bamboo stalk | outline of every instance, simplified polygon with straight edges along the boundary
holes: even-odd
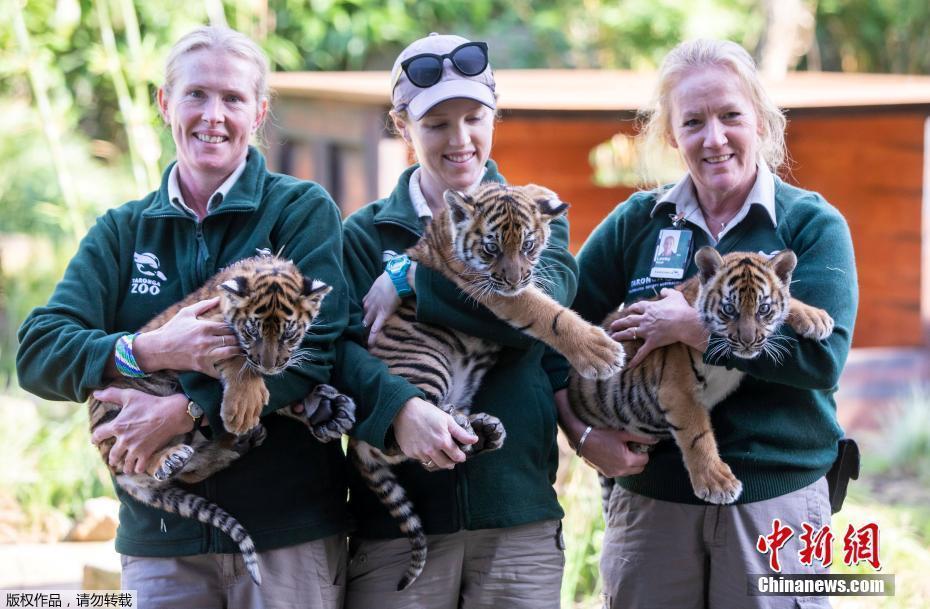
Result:
[[[221,0],[204,0],[204,5],[210,25],[217,26],[224,26],[228,27],[228,23],[226,19],[224,7]]]
[[[117,96],[119,109],[123,117],[128,139],[131,164],[134,178],[138,189],[143,192],[151,190],[157,186],[157,180],[153,181],[149,180],[143,158],[142,152],[139,148],[140,140],[136,127],[138,120],[127,82],[122,71],[121,60],[116,44],[116,40],[107,6],[108,0],[95,0],[94,3],[98,18],[107,71],[112,79]]]
[[[138,138],[135,143],[144,164],[149,184],[153,187],[157,186],[160,179],[159,163],[161,152],[158,138],[153,128],[152,101],[149,96],[148,81],[137,75],[134,79],[134,87],[133,103],[135,120],[130,135]],[[130,64],[137,69],[129,72],[137,74],[143,62],[143,56],[139,20],[132,0],[120,0],[120,7],[125,25],[126,39]]]
[[[75,243],[81,239],[87,230],[80,212],[74,180],[65,160],[61,144],[62,134],[59,123],[59,119],[53,111],[39,62],[34,59],[30,37],[23,14],[24,0],[13,2],[15,9],[13,16],[13,24],[15,35],[23,57],[31,87],[42,122],[43,132],[49,147],[57,179]]]

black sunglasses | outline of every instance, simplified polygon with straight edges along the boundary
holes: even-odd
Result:
[[[488,45],[483,42],[468,42],[457,47],[448,53],[443,55],[427,53],[419,54],[404,60],[401,64],[401,68],[413,85],[422,88],[427,88],[436,84],[441,80],[444,60],[448,57],[455,69],[465,76],[471,77],[476,76],[484,72],[488,65]],[[400,73],[398,73],[392,86],[396,86]]]

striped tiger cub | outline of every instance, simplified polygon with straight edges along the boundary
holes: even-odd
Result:
[[[298,348],[331,287],[322,282],[305,277],[291,261],[268,255],[259,255],[236,262],[215,275],[200,288],[147,323],[139,332],[149,331],[162,326],[184,306],[220,295],[220,305],[201,317],[226,322],[234,331],[243,350],[242,355],[217,364],[224,388],[221,412],[227,430],[208,440],[199,429],[177,437],[151,457],[146,474],[127,474],[119,467],[109,466],[117,485],[143,504],[212,525],[231,537],[240,547],[246,567],[255,583],[261,582],[255,546],[245,529],[230,515],[218,506],[175,485],[174,481],[196,483],[225,468],[244,453],[264,440],[265,431],[257,418],[269,399],[263,376],[277,374],[309,355]],[[300,404],[278,410],[282,414],[303,422],[320,442],[326,442],[340,437],[354,422],[355,404],[328,385],[318,385]],[[156,396],[172,395],[181,391],[176,371],[160,370],[144,378],[117,378],[111,386],[134,389]],[[96,400],[92,396],[88,402],[91,431],[118,416],[122,405]],[[106,464],[116,439],[108,438],[97,445]]]
[[[589,377],[607,377],[619,370],[625,360],[623,350],[601,329],[583,321],[578,315],[554,301],[536,286],[548,280],[536,266],[549,238],[551,221],[564,213],[568,206],[550,191],[535,185],[515,187],[486,183],[469,196],[449,190],[443,194],[447,207],[433,219],[421,240],[407,252],[411,259],[442,273],[468,294],[511,325],[559,350]],[[425,393],[428,401],[452,415],[459,424],[479,437],[477,444],[459,446],[468,457],[501,447],[506,435],[500,420],[485,413],[470,413],[471,401],[485,373],[495,364],[500,345],[450,329],[417,322],[415,304],[407,298],[378,334],[371,351],[387,364],[391,373],[405,377]],[[364,442],[350,438],[350,456],[371,490],[380,498],[412,544],[411,563],[398,585],[398,591],[407,588],[420,574],[425,566],[427,550],[426,536],[414,508],[390,467],[408,458],[395,446],[384,452]]]
[[[590,380],[573,371],[569,377],[568,398],[573,411],[587,425],[623,430],[659,439],[674,438],[681,451],[695,495],[702,500],[716,504],[728,504],[737,500],[742,491],[742,484],[720,457],[710,421],[709,411],[738,387],[744,373],[734,369],[705,364],[702,353],[682,343],[676,343],[655,350],[638,366],[601,381]],[[708,347],[711,359],[731,354],[744,359],[754,359],[765,352],[777,364],[788,352],[782,342],[790,339],[774,333],[785,322],[803,338],[823,340],[833,332],[834,321],[824,310],[807,305],[790,296],[789,287],[797,259],[791,250],[783,250],[770,259],[755,253],[735,252],[722,256],[712,247],[703,247],[694,255],[699,274],[676,287],[698,311],[705,326],[711,334]],[[605,513],[614,480],[600,476]],[[621,343],[631,356],[643,342],[639,340]],[[626,315],[622,308],[606,317],[603,327]],[[634,444],[633,449],[644,451],[650,448]]]

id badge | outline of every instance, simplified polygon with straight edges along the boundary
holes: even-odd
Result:
[[[683,278],[685,270],[690,259],[690,253],[692,242],[692,234],[691,230],[670,228],[661,230],[658,237],[650,276],[654,278],[675,279]]]

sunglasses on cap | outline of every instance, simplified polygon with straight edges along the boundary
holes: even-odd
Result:
[[[468,42],[457,47],[448,53],[441,55],[426,53],[415,55],[403,61],[401,67],[411,83],[420,88],[432,87],[440,81],[442,77],[444,60],[448,58],[456,70],[464,76],[471,77],[481,74],[488,66],[488,45],[483,42]],[[392,84],[392,90],[399,79],[399,72]]]

